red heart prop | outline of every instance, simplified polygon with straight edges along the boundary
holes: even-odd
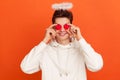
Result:
[[[57,24],[55,27],[56,30],[59,30],[63,27],[59,24]]]
[[[65,24],[64,27],[65,31],[66,30],[70,27],[68,24]]]

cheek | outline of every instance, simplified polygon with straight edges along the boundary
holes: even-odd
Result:
[[[61,31],[56,30],[56,36],[59,36],[59,32]]]

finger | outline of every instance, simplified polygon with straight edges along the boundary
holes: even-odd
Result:
[[[53,34],[52,29],[48,28],[46,30],[47,34],[52,35]]]
[[[75,26],[72,26],[71,28],[71,32],[72,30],[76,35],[77,33],[79,28]]]
[[[74,35],[76,35],[74,31],[72,29],[71,31],[72,35],[76,36]]]
[[[69,28],[68,30],[66,30],[69,35],[71,35],[72,34]]]
[[[75,25],[71,24],[67,24],[70,25],[71,28],[75,28]]]
[[[69,30],[67,31],[70,37],[74,37],[74,35],[75,35],[73,31]]]
[[[76,34],[77,32],[78,31],[74,28],[71,28],[70,31],[72,34]]]
[[[56,36],[56,31],[54,29],[50,29],[50,32],[52,36]]]
[[[48,27],[51,28],[52,28],[58,24],[53,24]]]
[[[52,32],[52,35],[51,36],[53,40],[54,40],[56,36],[56,32],[54,30],[50,31]]]

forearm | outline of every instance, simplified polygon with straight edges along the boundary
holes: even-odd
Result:
[[[47,45],[43,42],[41,42],[41,43],[33,48],[24,58],[21,63],[21,68],[23,72],[30,74],[36,72],[40,70],[40,63],[39,62],[40,58],[42,55],[41,51],[43,51],[43,50],[46,46]]]
[[[103,60],[101,55],[94,51],[94,49],[89,45],[91,44],[89,44],[85,41],[86,40],[82,38],[82,39],[79,40],[81,51],[82,49],[82,53],[84,56],[85,63],[87,67],[90,71],[97,71],[101,69],[103,65]]]

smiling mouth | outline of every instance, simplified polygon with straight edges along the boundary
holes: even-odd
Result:
[[[60,36],[64,36],[68,33],[66,32],[60,32],[59,34]]]

